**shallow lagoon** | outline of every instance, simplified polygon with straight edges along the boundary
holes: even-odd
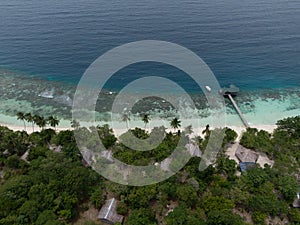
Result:
[[[0,86],[0,114],[11,116],[15,116],[17,112],[21,111],[25,113],[29,112],[45,116],[54,115],[62,119],[70,120],[72,113],[72,100],[76,89],[75,85],[41,79],[36,77],[30,76],[7,70],[1,69],[0,76],[1,81]],[[300,115],[300,88],[288,88],[284,89],[270,89],[242,91],[234,98],[250,124],[251,125],[274,125],[276,121],[285,117]],[[198,119],[202,121],[201,124],[209,123],[211,113],[205,97],[202,92],[198,94],[194,93],[190,95],[195,104],[196,109],[190,108],[185,103],[185,99],[181,96],[176,96],[176,94],[170,94],[178,101],[178,105],[185,111],[184,115],[178,115],[178,113],[171,104],[162,99],[154,97],[145,99],[136,103],[131,110],[131,124],[135,123],[141,127],[140,115],[144,113],[150,114],[152,120],[169,120],[176,116],[189,120]],[[111,120],[111,107],[117,93],[109,90],[105,90],[100,93],[97,104],[97,120],[107,122]],[[242,125],[238,116],[228,99],[225,99],[227,112],[226,119],[227,125]],[[138,97],[139,93],[128,93],[126,97],[128,99]],[[121,123],[121,115],[114,115],[112,119]]]

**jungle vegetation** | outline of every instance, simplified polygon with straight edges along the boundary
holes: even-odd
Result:
[[[300,154],[300,116],[281,120],[277,122],[278,128],[271,134],[265,131],[252,128],[243,133],[240,143],[244,146],[266,154],[275,162],[274,166],[257,167],[240,174],[239,167],[235,161],[229,159],[224,153],[226,148],[236,141],[237,135],[233,130],[225,127],[225,137],[216,162],[203,171],[198,170],[200,158],[195,157],[191,158],[187,165],[175,175],[160,183],[142,187],[125,186],[111,182],[102,177],[85,164],[74,137],[74,131],[70,130],[56,132],[55,128],[59,122],[53,117],[46,119],[42,117],[20,114],[17,118],[34,123],[43,128],[41,131],[29,134],[24,131],[13,131],[5,127],[0,127],[0,225],[29,224],[42,225],[75,224],[79,221],[81,213],[94,208],[99,210],[107,198],[114,196],[119,202],[117,212],[125,216],[124,225],[150,225],[155,224],[178,225],[199,225],[286,224],[300,224],[300,214],[299,210],[291,206],[296,196],[299,184]],[[114,157],[126,163],[134,165],[143,165],[160,161],[167,157],[175,147],[181,135],[187,133],[175,131],[181,124],[175,121],[172,126],[175,132],[166,133],[163,142],[156,148],[148,152],[132,151],[120,143],[108,125],[94,127],[90,129],[96,129],[103,144],[112,151]],[[199,136],[190,140],[204,150],[211,132],[208,127],[204,137]],[[141,140],[147,138],[150,134],[143,129],[136,128],[128,130]],[[83,224],[102,224],[98,221],[86,220]],[[81,129],[77,123],[73,121],[74,129]],[[149,122],[149,118],[144,118],[145,125]],[[27,151],[28,155],[26,159],[22,157]],[[55,129],[47,128],[48,124]]]

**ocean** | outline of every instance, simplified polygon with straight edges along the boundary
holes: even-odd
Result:
[[[292,114],[298,114],[300,106],[299,99],[300,71],[300,1],[296,0],[285,1],[281,0],[230,0],[226,1],[214,0],[209,1],[189,0],[185,1],[173,0],[160,1],[156,0],[142,1],[65,0],[40,1],[36,0],[0,0],[0,104],[0,113],[13,115],[21,107],[26,111],[47,113],[51,112],[61,116],[68,112],[71,105],[72,91],[89,65],[101,55],[113,48],[130,42],[144,40],[161,40],[175,43],[191,50],[204,60],[214,73],[221,86],[227,86],[232,83],[239,87],[243,93],[238,101],[245,112],[260,114],[254,109],[265,111],[267,107],[272,112],[277,109],[267,106],[261,109],[261,104],[253,104],[259,98],[264,102],[277,100],[276,107],[282,107],[280,116],[290,115],[287,111],[294,110]],[[147,62],[129,66],[119,71],[110,79],[104,88],[117,92],[133,80],[153,74],[171,79],[180,85],[189,93],[196,94],[200,88],[183,72],[178,69],[156,63]],[[56,98],[39,98],[42,92],[55,92]]]

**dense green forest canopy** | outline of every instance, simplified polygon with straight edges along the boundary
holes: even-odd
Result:
[[[100,209],[106,198],[115,197],[118,201],[117,213],[125,216],[124,224],[133,225],[142,225],[161,224],[174,225],[178,224],[199,225],[209,224],[213,225],[266,224],[300,224],[300,215],[299,210],[291,206],[298,190],[300,162],[300,116],[277,121],[278,127],[273,134],[250,127],[241,137],[240,143],[244,146],[266,154],[276,162],[272,168],[267,165],[263,168],[257,167],[239,175],[239,168],[235,161],[231,160],[226,156],[225,151],[237,138],[237,134],[229,128],[225,129],[225,137],[216,162],[203,171],[198,170],[200,158],[193,157],[183,169],[169,179],[157,184],[141,187],[123,186],[104,179],[84,163],[76,144],[73,131],[68,130],[57,132],[52,129],[44,129],[40,132],[35,132],[29,135],[24,131],[12,131],[5,127],[0,127],[0,225],[29,224],[43,225],[66,224],[101,224],[95,220],[80,221],[81,214],[91,208]],[[90,128],[96,129],[104,145],[112,151],[114,156],[126,163],[136,165],[144,165],[162,160],[168,156],[176,146],[180,135],[186,135],[185,132],[166,133],[163,142],[156,148],[151,151],[143,152],[130,150],[117,139],[108,125]],[[210,134],[208,127],[203,138],[199,136],[189,140],[204,150]],[[136,137],[144,139],[151,135],[141,128],[130,130]],[[54,127],[58,124],[56,120],[51,118]],[[24,153],[29,153],[25,160]]]

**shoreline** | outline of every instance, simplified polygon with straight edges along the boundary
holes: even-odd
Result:
[[[28,76],[12,71],[0,69],[0,75],[1,79],[0,90],[0,114],[15,116],[20,110],[25,113],[29,112],[43,116],[48,116],[53,115],[60,118],[71,119],[71,113],[76,85],[67,85],[57,81],[46,80],[39,77]],[[292,87],[288,87],[264,89],[241,89],[239,94],[234,98],[243,113],[251,124],[273,124],[284,116],[285,117],[300,115],[300,88],[296,86]],[[167,102],[154,96],[149,96],[153,98],[151,101],[137,101],[132,109],[132,114],[141,114],[145,113],[159,117],[167,115],[176,115],[176,110]],[[169,93],[169,98],[175,98],[180,109],[196,116],[205,116],[209,107],[203,92],[191,93],[185,89],[195,103],[196,110],[185,104],[185,99],[179,96]],[[97,116],[101,121],[109,118],[108,112],[111,108],[118,93],[108,89],[103,89],[99,97],[96,106]],[[129,92],[123,97],[136,101],[143,93]],[[235,114],[235,110],[229,102],[225,99],[227,113]],[[150,94],[155,96],[155,93]]]
[[[17,120],[18,118],[0,114],[0,126],[4,126],[14,131],[25,131],[29,134],[33,133],[32,124],[26,123],[26,131],[24,128],[23,121]],[[142,121],[137,121],[131,122],[129,128],[133,128],[138,127],[146,130],[149,132],[155,127],[162,126],[166,126],[166,132],[174,132],[174,129],[170,128],[169,121],[165,120],[151,120],[146,129]],[[94,125],[100,125],[109,124],[110,128],[112,128],[114,133],[117,137],[124,133],[128,130],[125,122],[115,121],[108,122],[102,122],[95,124],[89,123],[81,125],[87,127]],[[259,130],[264,130],[270,133],[273,133],[277,126],[274,124],[251,124],[250,127],[252,128],[256,128]],[[246,131],[246,127],[242,125],[234,124],[235,125],[229,124],[224,124],[226,125],[221,127],[227,127],[233,129],[238,135],[238,140],[244,131]],[[60,120],[60,124],[56,127],[56,131],[70,130],[74,129],[71,126],[71,121],[67,120]],[[197,135],[202,136],[202,132],[205,128],[206,124],[202,122],[200,126],[192,126],[193,131],[192,136]],[[34,127],[34,131],[40,131],[41,129],[35,125]],[[199,119],[189,120],[196,123],[195,124],[201,120]],[[187,126],[182,126],[179,130],[183,130]],[[212,130],[217,127],[211,127]],[[47,125],[46,128],[50,128]]]

